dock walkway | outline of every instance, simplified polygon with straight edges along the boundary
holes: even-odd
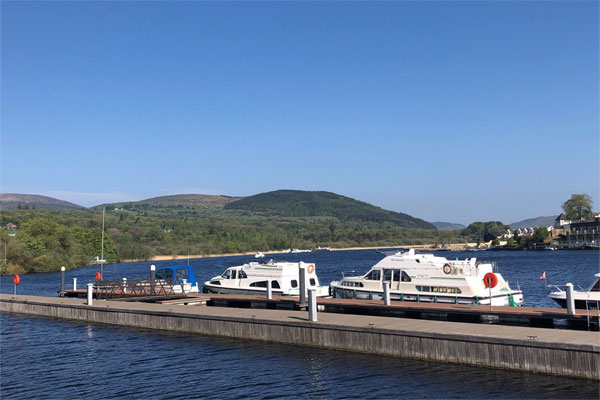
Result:
[[[96,301],[90,307],[81,299],[12,295],[1,294],[0,299],[0,311],[135,327],[204,334],[318,347],[447,362],[460,363],[600,380],[600,333],[594,332],[479,324],[360,315],[328,313],[319,313],[317,322],[309,321],[305,311],[212,307],[184,307],[172,304],[156,304],[115,301]]]

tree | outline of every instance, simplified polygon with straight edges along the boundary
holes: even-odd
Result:
[[[567,219],[574,221],[580,221],[587,220],[592,218],[592,205],[593,203],[591,197],[587,194],[572,194],[570,199],[563,203],[562,207],[564,212]]]
[[[535,230],[533,235],[532,236],[532,241],[536,244],[541,244],[545,243],[549,235],[548,230],[546,227],[540,227]]]

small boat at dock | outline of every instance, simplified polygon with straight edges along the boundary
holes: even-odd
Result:
[[[401,251],[388,255],[370,269],[365,275],[344,277],[340,280],[331,282],[330,287],[335,295],[344,298],[350,298],[380,300],[383,298],[384,282],[390,282],[390,300],[438,303],[471,304],[491,304],[495,306],[520,306],[523,302],[522,290],[512,290],[500,273],[494,272],[494,265],[490,263],[481,263],[474,258],[453,261],[430,254],[416,254],[413,248],[407,251]],[[491,276],[495,283],[490,290],[484,283],[484,276]]]
[[[595,280],[588,289],[579,291],[573,290],[573,296],[576,309],[587,309],[600,310],[600,273],[595,273]],[[561,286],[551,285],[557,290],[550,293],[549,297],[562,307],[567,309],[566,298],[566,291]]]
[[[253,294],[266,295],[268,282],[270,280],[273,295],[296,296],[300,295],[299,280],[299,263],[271,260],[267,262],[252,262],[228,268],[220,275],[212,278],[204,283],[203,292],[208,293],[235,294]],[[320,286],[314,263],[304,264],[305,281],[307,289],[316,289],[318,297],[329,296],[329,286]]]

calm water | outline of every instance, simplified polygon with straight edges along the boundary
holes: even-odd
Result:
[[[472,367],[249,341],[169,333],[6,314],[0,314],[0,354],[1,360],[0,395],[3,399],[38,398],[139,398],[150,399],[195,398],[399,398],[598,398],[600,389],[598,382]],[[482,260],[498,262],[500,271],[512,286],[521,285],[528,306],[554,307],[539,276],[546,270],[549,284],[563,284],[569,281],[587,288],[599,268],[599,253],[594,251],[438,253],[449,258],[477,257]],[[383,256],[373,251],[353,251],[271,256],[278,260],[316,262],[318,275],[323,284],[340,277],[342,271],[364,272]],[[60,283],[60,273],[21,275],[20,294],[55,295]],[[249,256],[189,260],[201,281],[223,272],[226,267],[254,259]],[[150,262],[105,266],[106,279],[125,277],[135,279],[148,277]],[[67,273],[68,287],[76,276],[80,286],[92,280],[99,267],[83,267]],[[11,277],[1,277],[0,284],[1,293],[13,293]],[[172,265],[172,262],[153,262],[159,265]]]

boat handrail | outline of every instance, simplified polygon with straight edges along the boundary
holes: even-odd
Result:
[[[350,277],[361,276],[363,275],[356,275],[357,273],[357,271],[353,270],[352,271],[348,271],[342,272],[342,277],[345,278],[346,278],[346,274],[352,274],[354,275],[349,275]]]
[[[554,288],[560,292],[565,292],[567,291],[560,288],[566,288],[566,284],[564,285],[557,285],[551,284],[546,286],[549,288]],[[577,291],[580,292],[588,293],[588,298],[589,296],[589,292],[587,292],[584,288],[579,285],[573,285],[574,288],[581,289]]]

